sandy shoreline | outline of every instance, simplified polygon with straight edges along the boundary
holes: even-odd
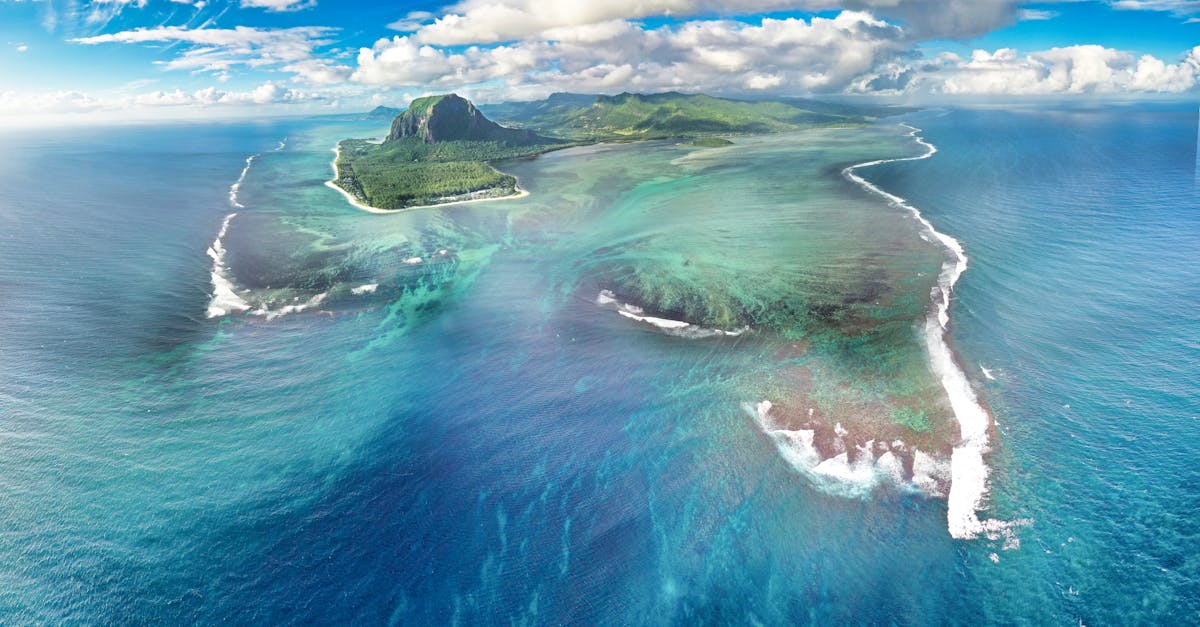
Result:
[[[464,204],[516,199],[526,197],[531,193],[520,187],[518,178],[515,187],[516,194],[498,197],[470,199],[425,205],[416,205],[395,209],[384,209],[364,204],[353,195],[335,183],[338,177],[337,162],[340,157],[340,141],[333,149],[335,156],[331,162],[334,178],[325,182],[326,186],[336,190],[343,195],[349,204],[363,211],[376,214],[390,214],[416,210],[451,206]]]

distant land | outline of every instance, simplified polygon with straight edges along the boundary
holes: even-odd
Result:
[[[333,184],[368,209],[394,210],[521,195],[516,179],[495,169],[491,164],[500,160],[534,156],[545,152],[588,143],[679,138],[701,147],[715,147],[733,144],[723,136],[786,132],[818,127],[857,126],[900,111],[876,106],[858,106],[805,100],[749,101],[672,92],[648,95],[625,93],[614,96],[557,93],[541,101],[496,104],[485,109],[505,126],[493,121],[471,102],[455,94],[417,98],[404,110],[381,106],[364,115],[364,119],[393,119],[388,137],[380,144],[361,139],[348,139],[338,143]]]
[[[384,119],[391,120],[405,111],[403,109],[389,107],[381,105],[366,113],[361,116],[360,119]]]
[[[701,94],[692,95],[675,92],[648,95],[627,93],[612,96],[557,93],[542,101],[493,105],[484,107],[493,118],[512,126],[535,129],[558,137],[593,140],[677,138],[727,134],[756,134],[791,131],[815,127],[858,125],[885,114],[886,109],[800,100],[752,101],[719,98]]]
[[[563,140],[545,137],[531,130],[506,128],[488,119],[470,102],[454,94],[416,99],[394,120],[387,138],[379,145],[359,138],[339,142],[335,163],[336,175],[333,183],[363,204],[373,208],[390,210],[510,196],[520,194],[515,177],[497,171],[490,163],[497,160],[536,155],[571,144]]]

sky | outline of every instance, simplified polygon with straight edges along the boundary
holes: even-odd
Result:
[[[370,2],[335,0],[0,0],[0,125],[22,125],[45,121],[126,120],[352,112],[380,105],[403,106],[415,96],[454,91],[482,103],[543,98],[554,92],[608,93],[677,91],[754,99],[788,96],[873,97],[902,102],[1116,98],[1200,98],[1200,0],[1113,0],[1027,3],[1014,0],[490,0]]]

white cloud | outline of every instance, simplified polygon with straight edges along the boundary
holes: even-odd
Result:
[[[68,90],[30,93],[24,93],[13,91],[0,92],[0,116],[7,115],[17,116],[32,113],[61,113],[94,111],[104,105],[101,101],[87,94],[78,91]]]
[[[14,45],[15,51],[21,53],[27,52],[29,50],[29,46],[23,43],[19,43]]]
[[[301,27],[282,29],[261,29],[241,26],[230,29],[204,28],[193,29],[179,26],[165,26],[154,28],[141,28],[96,36],[71,39],[72,42],[88,45],[111,43],[181,42],[217,46],[263,46],[281,41],[309,41],[336,31],[337,29],[325,27]]]
[[[325,27],[298,27],[279,29],[262,29],[239,26],[231,29],[202,28],[192,29],[185,27],[169,26],[154,28],[143,28],[70,40],[83,45],[179,43],[188,45],[174,59],[160,63],[165,69],[220,72],[225,72],[236,66],[259,68],[284,66],[304,80],[324,84],[345,78],[349,69],[316,58],[313,51],[333,43],[329,38],[337,29]]]
[[[422,43],[444,46],[495,43],[541,37],[545,32],[556,28],[585,26],[615,20],[632,20],[657,16],[685,17],[702,14],[734,15],[771,11],[794,10],[814,11],[844,9],[867,9],[887,18],[897,18],[906,22],[914,35],[949,37],[966,37],[984,33],[1016,20],[1019,0],[652,0],[606,0],[602,2],[548,2],[544,0],[461,0],[433,22],[415,29],[415,38]],[[407,28],[418,25],[402,20]]]
[[[1056,11],[1032,9],[1021,9],[1018,14],[1018,19],[1021,21],[1041,21],[1050,20],[1061,15]]]
[[[721,20],[702,20],[648,30],[621,20],[553,28],[553,41],[528,40],[489,48],[471,47],[456,52],[422,43],[412,35],[380,40],[359,52],[353,80],[378,86],[456,89],[498,81],[504,86],[488,85],[496,98],[517,94],[530,97],[557,91],[678,90],[728,93],[770,90],[791,93],[839,90],[880,62],[903,52],[904,30],[862,12],[845,11],[833,18],[790,19],[764,19],[757,25]]]
[[[927,93],[953,95],[994,95],[1037,96],[1094,94],[1181,93],[1191,90],[1200,82],[1200,46],[1188,51],[1178,63],[1169,63],[1150,55],[1136,56],[1130,53],[1096,45],[1079,45],[1034,52],[1024,55],[1013,49],[1005,48],[993,51],[975,50],[968,60],[946,53],[932,61],[907,65],[895,64],[881,68],[856,82],[852,90],[862,92],[907,93]]]
[[[414,32],[435,18],[435,14],[425,11],[415,11],[408,13],[405,17],[388,24],[387,28],[401,32]]]
[[[240,6],[243,8],[262,8],[271,12],[286,12],[297,11],[313,7],[317,4],[316,0],[240,0]]]
[[[1178,15],[1183,15],[1195,13],[1200,13],[1200,0],[1115,0],[1110,3],[1115,8],[1121,10],[1143,10],[1169,12]]]
[[[327,99],[320,95],[292,90],[271,82],[267,82],[254,89],[240,92],[222,90],[211,86],[190,93],[178,89],[168,92],[157,91],[135,95],[128,99],[132,104],[142,106],[195,106],[204,107],[220,105],[259,105],[307,102]]]
[[[214,108],[258,107],[273,105],[315,105],[330,102],[333,98],[327,94],[294,90],[272,82],[267,82],[255,88],[244,91],[223,90],[215,87],[208,87],[193,91],[176,90],[125,94],[94,95],[77,91],[23,92],[10,91],[0,92],[0,123],[22,120],[30,116],[118,113],[124,114],[149,113],[161,108],[206,110]]]

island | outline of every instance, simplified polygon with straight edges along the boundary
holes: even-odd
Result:
[[[857,126],[888,113],[887,109],[805,101],[746,101],[670,92],[650,95],[624,93],[614,96],[557,93],[542,101],[500,104],[487,107],[503,124],[495,122],[469,101],[455,94],[418,98],[394,118],[388,135],[381,143],[358,138],[340,141],[335,150],[334,179],[327,184],[342,192],[356,207],[381,212],[520,196],[524,193],[515,177],[500,171],[492,164],[502,160],[532,157],[549,151],[596,142],[681,138],[699,147],[719,147],[733,144],[723,136],[784,132],[818,127]],[[380,107],[367,115],[377,119],[397,110]]]
[[[713,148],[731,146],[735,143],[725,138],[717,137],[709,137],[707,138],[699,138],[692,141],[690,145],[698,147]]]
[[[500,172],[490,165],[492,161],[534,155],[573,144],[567,141],[542,136],[533,131],[503,127],[488,119],[470,102],[454,94],[416,99],[393,121],[390,133],[381,144],[359,139],[343,140],[336,149],[334,185],[350,196],[357,204],[374,209],[391,210],[520,195],[515,177]]]
[[[405,110],[381,105],[357,118],[364,120],[384,119],[391,121]]]

